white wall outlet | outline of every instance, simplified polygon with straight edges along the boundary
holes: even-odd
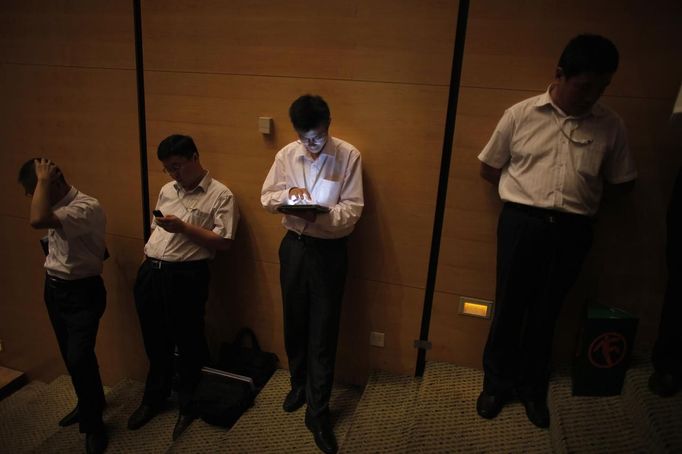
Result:
[[[370,331],[370,337],[369,342],[371,346],[380,347],[384,347],[384,334],[385,333],[372,331],[371,333]]]

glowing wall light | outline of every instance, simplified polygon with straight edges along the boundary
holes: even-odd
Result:
[[[459,313],[465,315],[481,318],[491,319],[494,303],[491,301],[468,297],[460,297],[459,302]]]

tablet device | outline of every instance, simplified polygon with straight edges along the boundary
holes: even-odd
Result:
[[[286,214],[300,212],[312,211],[318,213],[328,213],[330,208],[315,204],[299,204],[297,205],[281,205],[277,207],[277,210],[281,212]]]

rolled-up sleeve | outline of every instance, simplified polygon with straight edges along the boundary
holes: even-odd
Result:
[[[513,117],[509,109],[507,110],[499,121],[490,139],[478,157],[480,161],[488,165],[497,169],[501,169],[509,162],[511,155],[510,142],[512,135],[514,124]]]
[[[237,227],[239,220],[239,211],[236,199],[233,194],[224,194],[217,198],[214,210],[214,227],[212,231],[221,237],[227,239],[234,239],[236,234]]]

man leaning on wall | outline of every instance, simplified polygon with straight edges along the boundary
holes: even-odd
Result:
[[[477,413],[484,418],[495,418],[514,391],[523,404],[529,420],[538,427],[547,428],[550,422],[546,398],[549,376],[549,366],[554,328],[563,300],[575,281],[592,242],[592,223],[600,202],[604,181],[628,190],[635,181],[636,171],[626,138],[625,126],[619,116],[598,102],[618,67],[619,53],[611,41],[597,35],[580,35],[570,41],[560,57],[554,80],[545,93],[523,101],[507,109],[480,156],[482,177],[497,186],[504,205],[499,218],[497,237],[496,307],[483,357],[484,385],[477,402]]]
[[[44,266],[46,270],[44,298],[50,320],[57,338],[60,351],[70,375],[78,401],[77,406],[59,422],[60,427],[78,423],[80,432],[86,434],[86,453],[103,453],[108,445],[108,438],[102,419],[102,413],[105,403],[104,394],[95,351],[96,337],[100,319],[104,312],[106,304],[106,292],[101,275],[105,253],[105,233],[106,217],[97,199],[84,194],[68,183],[60,169],[50,160],[41,158],[27,161],[20,169],[19,178],[26,195],[31,197],[30,212],[30,225],[36,229],[48,229],[46,258]]]
[[[329,135],[331,118],[328,105],[320,96],[304,95],[294,101],[289,109],[290,119],[299,138],[279,151],[263,185],[261,199],[263,207],[274,214],[281,206],[287,207],[282,223],[287,231],[280,245],[280,280],[284,310],[284,326],[285,344],[291,376],[291,389],[283,402],[283,410],[293,412],[307,402],[305,424],[313,434],[317,446],[325,453],[336,452],[337,446],[329,415],[329,400],[333,382],[339,323],[347,266],[346,242],[362,212],[364,203],[360,152],[349,143]],[[319,210],[300,207],[311,204],[323,206]]]
[[[179,414],[172,435],[173,440],[177,439],[196,417],[190,400],[200,378],[201,369],[209,359],[204,330],[204,316],[209,287],[209,274],[208,261],[214,258],[216,251],[228,250],[235,236],[239,215],[235,197],[227,187],[210,176],[201,164],[197,148],[192,138],[185,135],[170,135],[159,144],[157,154],[164,170],[173,180],[162,187],[156,205],[151,235],[144,249],[145,259],[138,271],[134,289],[135,300],[149,366],[142,403],[128,419],[128,428],[133,431],[143,426],[162,410],[170,394],[173,376],[176,368]],[[174,368],[174,352],[176,348],[179,354]]]

